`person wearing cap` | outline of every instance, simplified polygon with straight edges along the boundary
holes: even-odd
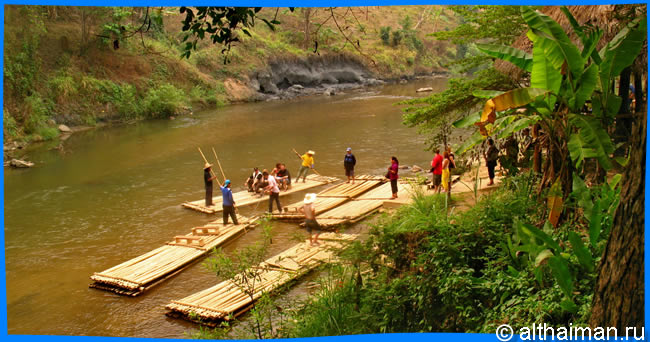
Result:
[[[217,176],[212,176],[211,171],[211,167],[212,165],[208,163],[205,163],[204,168],[204,178],[206,194],[205,201],[205,207],[209,207],[213,205],[212,201],[213,185],[212,181],[217,178],[215,177]]]
[[[232,218],[234,224],[238,226],[238,223],[234,208],[235,202],[233,198],[232,192],[230,188],[231,186],[231,182],[228,178],[224,183],[224,185],[220,187],[222,192],[223,221],[224,226],[228,224],[228,215]]]
[[[268,171],[267,169],[263,169],[261,179],[255,183],[254,184],[253,188],[255,194],[259,194],[261,198],[265,194],[263,190],[268,186],[268,182],[267,177],[264,176],[264,173],[268,175]]]
[[[318,237],[321,232],[320,227],[318,223],[315,218],[315,202],[317,195],[314,193],[309,193],[305,195],[303,207],[299,207],[299,211],[305,215],[305,226],[307,230],[310,235],[309,239],[312,246],[316,246],[319,245],[318,241]],[[312,237],[312,231],[315,230],[315,233]]]
[[[350,147],[349,146],[346,150],[346,154],[344,157],[344,162],[345,174],[348,178],[347,182],[345,183],[350,183],[351,180],[353,185],[354,183],[354,168],[356,164],[356,159],[354,155],[353,155],[351,151],[352,151]]]
[[[269,213],[272,213],[273,201],[275,200],[278,210],[282,213],[282,207],[279,198],[279,192],[280,192],[277,181],[274,175],[270,175],[266,170],[262,173],[264,178],[268,183],[265,189],[269,192]]]
[[[244,185],[248,188],[248,192],[254,192],[255,187],[256,183],[261,181],[262,177],[262,173],[259,171],[258,167],[254,167],[254,170],[250,177],[246,180]]]
[[[314,161],[313,156],[315,152],[311,150],[310,150],[300,157],[302,159],[302,163],[298,173],[298,177],[297,175],[296,180],[297,182],[300,178],[302,174],[303,177],[303,183],[304,181],[305,183],[307,174],[310,168],[313,169],[314,165]]]

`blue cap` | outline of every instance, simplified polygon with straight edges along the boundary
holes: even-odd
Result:
[[[225,179],[224,186],[230,185],[229,184],[231,183],[231,181],[227,179],[226,181]]]

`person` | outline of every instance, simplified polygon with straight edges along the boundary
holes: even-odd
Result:
[[[254,192],[255,187],[256,183],[260,181],[262,178],[262,174],[259,170],[258,167],[254,167],[254,171],[244,183],[245,187],[247,187],[249,193],[250,192]]]
[[[388,173],[387,173],[386,177],[390,179],[392,194],[392,199],[396,199],[398,196],[398,191],[397,182],[398,178],[399,162],[395,156],[391,156],[391,165],[388,169]]]
[[[315,151],[310,150],[300,157],[302,159],[302,163],[298,173],[298,175],[296,179],[298,181],[300,178],[302,174],[303,177],[303,182],[305,182],[307,174],[310,168],[313,169],[314,165],[314,162],[313,155],[315,155]]]
[[[276,178],[283,189],[284,190],[289,190],[291,187],[291,176],[285,164],[281,163],[278,163],[277,166],[278,170]]]
[[[440,149],[436,147],[435,151],[435,155],[432,161],[431,166],[432,166],[431,171],[433,173],[432,180],[432,186],[434,191],[440,192],[441,181],[442,169],[442,164],[443,158],[440,154]]]
[[[443,187],[445,192],[448,193],[450,192],[450,155],[448,151],[445,151],[443,155],[442,169],[441,180],[442,187]]]
[[[346,150],[346,154],[344,157],[344,164],[345,174],[348,178],[347,182],[345,183],[350,183],[351,180],[353,185],[354,183],[354,168],[356,164],[356,159],[354,155],[353,156],[352,151],[350,147],[349,146]]]
[[[508,173],[513,174],[517,171],[517,163],[519,152],[519,144],[513,134],[511,134],[502,145],[502,149],[505,150],[505,156],[502,156],[499,158],[501,166],[506,169]]]
[[[212,165],[206,162],[204,166],[204,178],[206,195],[205,198],[205,206],[208,207],[213,206],[212,198],[214,197],[212,195],[213,191],[213,183],[212,181],[217,178],[216,177],[211,175],[211,169]]]
[[[320,226],[316,220],[315,215],[315,202],[317,195],[314,193],[309,193],[305,195],[304,201],[304,205],[298,209],[300,212],[305,215],[305,226],[309,234],[310,245],[314,246],[319,245],[318,241],[318,237],[321,232]],[[312,237],[312,231],[315,231],[315,233]]]
[[[269,213],[273,212],[272,207],[273,209],[273,201],[275,200],[278,210],[282,213],[282,207],[279,198],[279,192],[280,192],[277,181],[274,175],[270,175],[267,171],[263,172],[263,177],[269,184],[264,188],[269,194]]]
[[[226,179],[223,186],[220,187],[222,192],[223,222],[224,226],[228,224],[228,217],[230,216],[234,224],[238,226],[238,221],[235,212],[235,201],[234,201],[231,189],[231,181],[228,179]]]
[[[487,186],[490,186],[494,184],[495,173],[494,173],[497,162],[499,155],[499,151],[496,147],[492,138],[488,138],[488,149],[484,155],[486,163],[488,170],[488,174],[490,181]]]
[[[261,196],[260,197],[264,195],[263,191],[260,191],[261,188],[263,190],[267,185],[268,187],[268,182],[266,178],[264,177],[264,173],[268,174],[268,173],[267,169],[263,169],[262,173],[262,177],[258,182],[254,183],[253,189],[255,194],[259,194]]]

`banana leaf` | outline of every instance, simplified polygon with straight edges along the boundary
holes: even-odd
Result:
[[[547,200],[547,203],[549,211],[548,221],[556,228],[559,221],[559,218],[563,210],[563,200],[560,179],[558,178],[551,187]]]
[[[599,54],[595,49],[597,45],[603,34],[603,30],[599,28],[595,27],[589,27],[589,32],[585,32],[582,27],[571,13],[566,6],[562,6],[561,9],[562,11],[568,19],[575,32],[581,40],[583,46],[583,50],[581,54],[586,63],[587,57],[591,57],[597,65],[602,61]]]
[[[468,127],[473,125],[481,119],[481,112],[476,112],[472,114],[471,114],[452,123],[453,126],[457,128],[463,128]]]
[[[573,293],[573,278],[569,270],[567,261],[561,257],[555,256],[549,258],[548,262],[551,269],[551,272],[556,280],[557,280],[558,284],[567,297],[572,297]]]
[[[594,269],[594,264],[592,256],[589,250],[585,246],[581,238],[577,233],[572,231],[573,232],[569,232],[569,240],[573,248],[574,253],[582,267],[586,269],[588,272],[592,272]]]
[[[572,159],[577,165],[579,160],[583,160],[588,157],[595,157],[605,170],[609,170],[613,167],[609,155],[613,153],[614,149],[611,139],[606,131],[603,127],[600,120],[594,117],[580,114],[569,114],[569,122],[573,125],[578,128],[578,132],[571,134],[569,145],[569,151]],[[573,137],[577,134],[580,137]]]
[[[481,51],[493,57],[501,59],[509,62],[522,69],[531,73],[532,69],[533,57],[526,52],[509,46],[505,46],[493,44],[476,44],[476,47]]]

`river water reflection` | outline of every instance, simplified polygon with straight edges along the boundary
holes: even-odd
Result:
[[[13,334],[76,335],[181,338],[195,325],[164,316],[164,305],[215,284],[219,280],[198,263],[139,297],[130,298],[88,288],[90,275],[161,246],[176,235],[188,233],[190,228],[217,218],[180,208],[180,202],[203,198],[202,161],[196,147],[201,147],[212,162],[211,146],[215,148],[227,175],[232,178],[234,191],[239,190],[254,165],[270,169],[277,162],[285,162],[292,174],[296,175],[299,162],[291,148],[302,152],[313,148],[317,170],[325,175],[343,177],[343,157],[346,147],[352,147],[358,161],[357,174],[382,174],[394,154],[402,164],[427,166],[431,154],[424,151],[424,138],[401,124],[401,107],[393,104],[416,94],[415,89],[426,86],[439,90],[444,88],[446,79],[427,79],[400,85],[387,85],[331,97],[321,96],[284,101],[236,105],[169,120],[141,122],[133,125],[105,128],[75,134],[65,142],[63,151],[37,148],[28,157],[38,165],[30,170],[5,170],[5,248],[8,314],[8,333]],[[292,236],[303,231],[291,224],[275,223],[275,239],[270,254],[276,254],[294,244]],[[230,251],[259,239],[259,232],[254,229],[225,248]],[[240,209],[243,214],[261,213],[268,205],[264,203]],[[304,192],[281,198],[286,204],[301,200]]]

